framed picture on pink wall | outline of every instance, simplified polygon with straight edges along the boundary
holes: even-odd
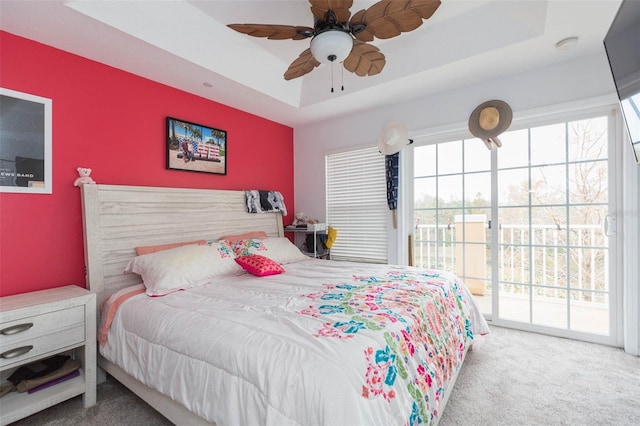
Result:
[[[31,94],[16,91],[0,87],[0,192],[28,193],[37,194],[52,194],[52,100]]]
[[[167,116],[166,123],[167,154],[166,161],[166,169],[200,172],[227,175],[226,161],[227,155],[227,132],[222,130]]]

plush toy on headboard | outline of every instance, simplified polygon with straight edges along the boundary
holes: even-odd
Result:
[[[74,186],[80,186],[86,184],[94,184],[96,183],[90,176],[92,169],[88,168],[86,168],[78,167],[77,170],[79,174],[79,176],[74,182]]]

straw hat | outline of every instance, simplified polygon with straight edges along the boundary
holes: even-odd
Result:
[[[408,138],[408,132],[405,124],[399,121],[392,121],[387,123],[381,131],[378,140],[378,150],[385,155],[391,155],[396,153],[406,146],[414,142]]]
[[[506,102],[499,100],[491,100],[483,103],[474,109],[469,118],[469,130],[475,136],[483,140],[490,149],[491,142],[495,143],[498,147],[501,146],[498,136],[508,129],[512,121],[512,111],[510,107]]]

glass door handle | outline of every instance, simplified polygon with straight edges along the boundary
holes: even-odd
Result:
[[[603,224],[603,229],[605,236],[611,236],[616,234],[616,220],[615,216],[607,215],[604,217]]]

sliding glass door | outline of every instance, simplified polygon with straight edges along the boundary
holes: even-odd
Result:
[[[491,315],[491,273],[492,263],[490,222],[492,201],[491,180],[491,154],[481,142],[472,140],[459,140],[435,145],[416,146],[413,151],[414,159],[414,190],[413,217],[414,221],[413,238],[414,242],[413,257],[414,265],[451,271],[464,278],[467,285],[477,297],[485,314]]]
[[[503,147],[490,152],[479,139],[458,140],[430,145],[415,143],[413,149],[413,261],[415,265],[453,271],[463,278],[481,306],[484,314],[495,323],[613,344],[617,330],[615,304],[618,293],[615,267],[610,260],[615,252],[615,222],[608,212],[615,204],[615,192],[609,190],[614,175],[610,157],[615,126],[611,115],[604,113],[504,133],[501,137]]]

